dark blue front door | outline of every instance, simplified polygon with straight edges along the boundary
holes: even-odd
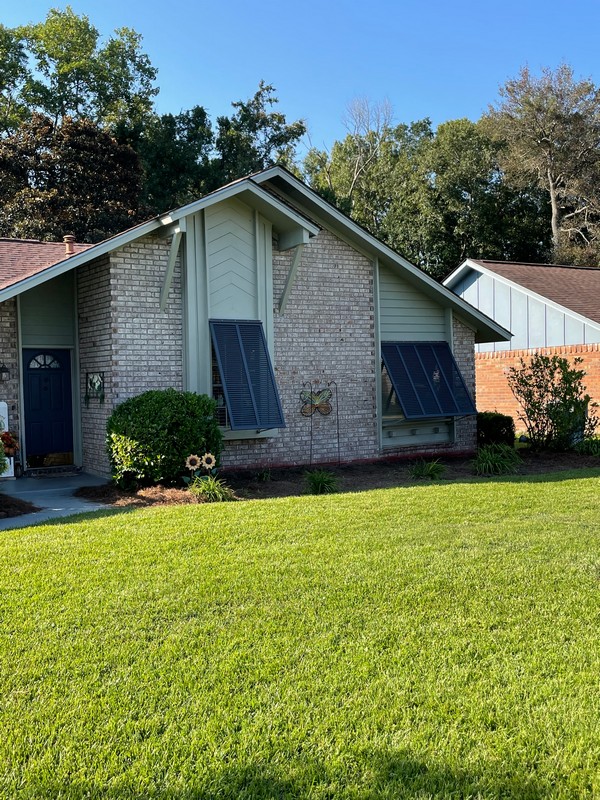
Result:
[[[23,351],[24,382],[25,441],[28,460],[58,453],[65,454],[73,452],[73,430],[70,351],[57,349],[28,349]]]

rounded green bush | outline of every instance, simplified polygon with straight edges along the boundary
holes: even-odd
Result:
[[[164,483],[171,484],[179,482],[185,471],[185,460],[191,454],[202,455],[208,451],[218,459],[222,448],[222,436],[216,417],[216,402],[210,397],[189,392],[181,392],[174,389],[149,391],[125,401],[115,408],[107,422],[107,447],[114,480],[121,486],[127,485]]]

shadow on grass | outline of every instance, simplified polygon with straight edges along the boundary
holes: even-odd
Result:
[[[296,761],[270,771],[269,765],[237,767],[232,765],[204,775],[201,781],[189,780],[186,788],[168,788],[161,779],[162,786],[153,785],[152,779],[145,780],[143,790],[136,781],[129,787],[117,779],[112,786],[103,786],[93,782],[76,782],[66,785],[51,780],[28,787],[35,797],[60,797],[66,800],[81,800],[89,798],[105,798],[119,800],[146,797],[161,800],[286,800],[310,798],[352,798],[356,800],[374,800],[378,798],[446,800],[450,798],[468,798],[516,800],[541,800],[554,794],[558,788],[555,783],[544,782],[532,775],[528,765],[523,765],[523,774],[519,774],[518,766],[510,777],[494,773],[491,766],[478,773],[420,760],[405,752],[376,751],[362,754],[350,766],[350,774],[345,774],[342,766],[330,770],[319,762],[308,760]]]

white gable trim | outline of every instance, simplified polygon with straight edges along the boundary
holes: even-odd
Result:
[[[488,276],[509,287],[519,291],[526,296],[535,300],[576,320],[584,325],[594,329],[600,332],[600,323],[552,300],[529,289],[521,284],[502,276],[497,273],[470,259],[468,259],[453,272],[444,280],[444,284],[450,288],[456,284],[460,278],[470,271],[474,271],[484,275]]]

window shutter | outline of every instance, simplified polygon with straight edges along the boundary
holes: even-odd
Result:
[[[221,378],[230,424],[232,430],[256,430],[285,427],[282,408],[276,385],[275,378],[261,322],[256,321],[210,320],[211,337]]]
[[[416,343],[400,342],[384,342],[381,347],[384,364],[405,417],[409,419],[420,419],[468,415],[476,413],[475,406],[447,342]]]

